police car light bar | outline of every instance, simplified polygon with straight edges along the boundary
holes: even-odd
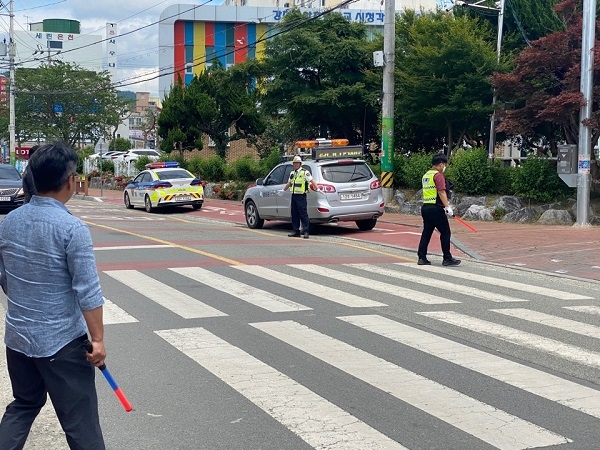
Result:
[[[144,165],[146,169],[170,168],[178,168],[180,164],[176,161],[166,161],[162,162],[155,162]]]
[[[298,141],[294,144],[296,148],[307,148],[326,147],[331,146],[335,147],[342,146],[347,146],[349,143],[348,139],[333,139],[329,140],[321,139],[314,140]]]

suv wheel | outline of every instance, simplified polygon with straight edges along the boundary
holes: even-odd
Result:
[[[364,231],[368,231],[372,230],[375,226],[377,222],[377,218],[372,218],[374,219],[358,220],[357,219],[356,224],[360,230]]]
[[[251,199],[245,205],[245,215],[247,226],[251,229],[259,229],[263,227],[264,223],[264,219],[261,219],[255,204]]]

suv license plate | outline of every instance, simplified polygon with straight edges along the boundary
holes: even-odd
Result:
[[[360,193],[353,193],[351,194],[340,194],[340,199],[343,200],[356,199],[360,199],[362,198],[362,194]]]
[[[175,200],[180,202],[183,201],[191,201],[191,197],[189,196],[177,196]]]
[[[11,197],[5,196],[1,196],[0,199],[0,201],[5,201],[3,202],[11,201]]]

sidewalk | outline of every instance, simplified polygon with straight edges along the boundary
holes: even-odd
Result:
[[[516,266],[582,278],[600,281],[600,227],[553,226],[530,224],[516,224],[497,222],[469,222],[478,232],[472,232],[457,221],[451,219],[454,246],[472,258],[512,266]],[[381,223],[394,223],[414,227],[418,231],[423,223],[420,216],[385,213],[379,221]],[[122,202],[123,191],[103,190],[101,198],[99,189],[88,189],[89,197],[95,197],[108,202]],[[207,199],[207,202],[224,205],[240,203],[216,199]],[[419,240],[415,239],[415,251]],[[432,239],[437,239],[436,233]]]

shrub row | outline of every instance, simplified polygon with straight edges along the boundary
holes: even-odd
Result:
[[[455,191],[470,195],[496,194],[501,195],[516,195],[543,202],[550,202],[574,194],[575,190],[566,186],[558,176],[556,172],[556,162],[545,158],[530,157],[523,161],[520,167],[505,167],[502,161],[495,160],[493,164],[488,163],[487,149],[473,149],[469,150],[461,150],[454,154],[444,175],[455,184]],[[394,178],[395,186],[399,188],[420,189],[422,176],[431,166],[433,154],[420,153],[409,155],[395,155],[394,162]],[[377,175],[381,170],[379,164],[371,167]]]

